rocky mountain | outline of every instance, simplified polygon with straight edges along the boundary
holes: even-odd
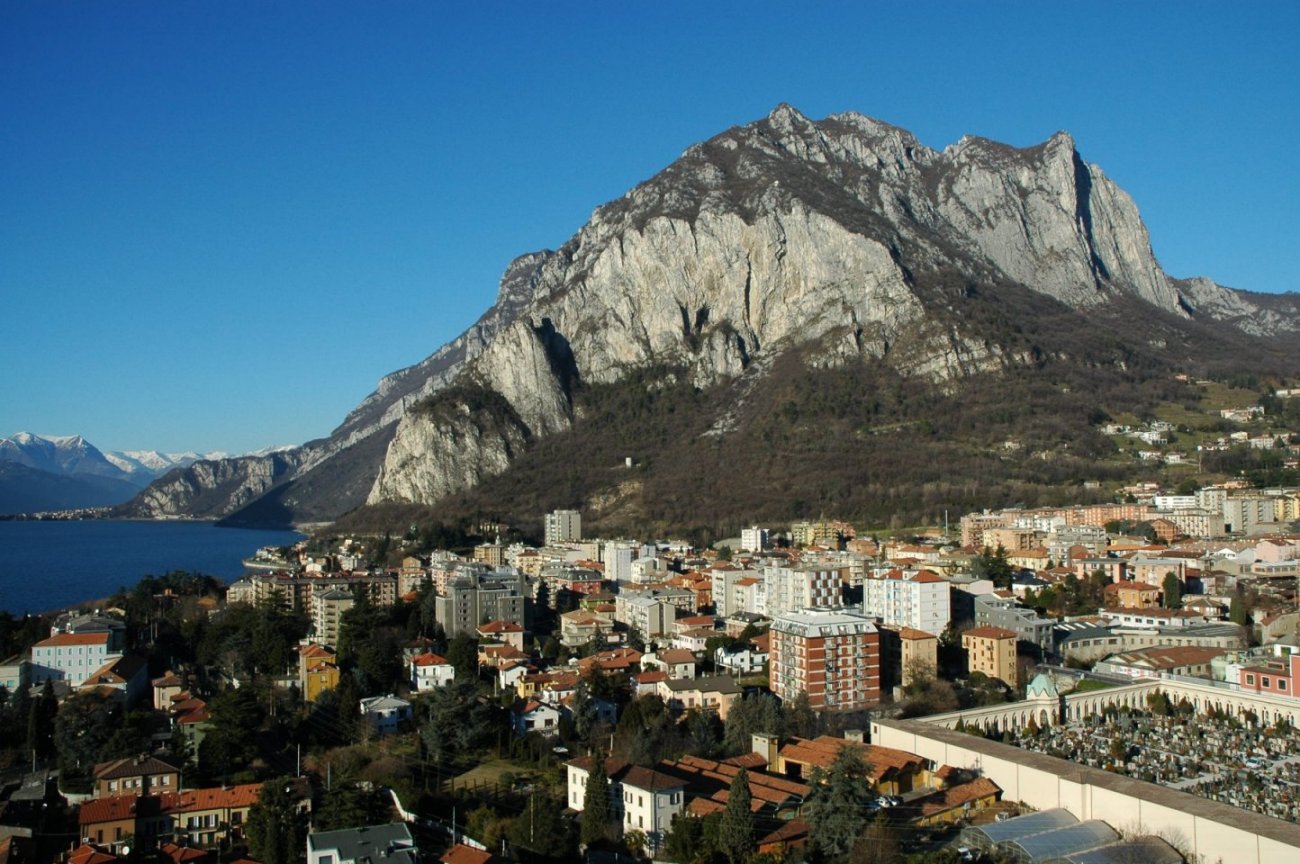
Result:
[[[1294,369],[1300,318],[1296,297],[1246,294],[1200,279],[1173,279],[1158,265],[1135,203],[1096,166],[1084,161],[1067,133],[1026,149],[969,137],[936,152],[906,131],[855,113],[813,121],[783,104],[765,118],[695,145],[659,174],[599,209],[560,249],[522,256],[507,268],[496,303],[473,327],[421,363],[387,377],[331,436],[279,457],[283,470],[181,472],[156,484],[124,511],[139,515],[228,515],[235,521],[280,522],[332,519],[359,506],[429,505],[488,506],[474,494],[518,473],[548,452],[582,474],[585,447],[612,440],[597,424],[627,424],[663,391],[677,394],[674,404],[696,404],[692,394],[708,393],[707,403],[671,418],[651,411],[645,422],[669,422],[680,431],[675,445],[642,428],[624,443],[660,453],[659,472],[701,440],[726,449],[790,406],[809,417],[806,392],[776,398],[803,375],[807,387],[841,386],[905,426],[920,422],[908,406],[926,404],[945,421],[963,414],[954,400],[973,389],[1052,393],[1087,391],[1092,377],[1117,393],[1182,369],[1230,369],[1246,355],[1261,368]],[[610,505],[648,495],[646,484],[605,476],[575,487],[557,477],[536,504]],[[806,506],[835,504],[834,493],[797,491]],[[882,455],[865,444],[841,459],[869,463]],[[853,434],[882,435],[864,416]],[[769,428],[773,441],[800,425],[792,418],[785,428]],[[911,393],[905,405],[878,388]]]
[[[168,454],[152,451],[103,452],[80,436],[42,436],[21,432],[10,438],[0,439],[0,514],[113,505],[129,500],[152,481],[173,468],[186,466],[203,457],[196,453]],[[221,458],[226,454],[210,454],[209,458]]]

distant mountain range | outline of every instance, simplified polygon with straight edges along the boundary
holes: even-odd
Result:
[[[783,104],[766,117],[694,145],[658,174],[597,211],[561,248],[525,254],[508,265],[495,304],[470,328],[420,363],[387,376],[330,436],[275,455],[204,462],[164,475],[118,512],[136,517],[197,516],[261,525],[328,521],[355,510],[405,527],[417,519],[491,515],[521,521],[553,507],[579,507],[611,531],[711,523],[722,530],[740,519],[779,519],[835,512],[850,518],[929,518],[949,507],[991,506],[1076,491],[1083,480],[1120,480],[1096,423],[1107,413],[1192,397],[1171,383],[1176,372],[1208,377],[1300,372],[1300,305],[1295,294],[1254,294],[1164,273],[1133,200],[1060,133],[1025,149],[971,136],[935,151],[899,127],[850,112],[814,121]],[[1000,447],[1011,438],[1039,456],[1008,461]]]
[[[192,451],[177,453],[142,450],[103,452],[81,436],[43,436],[21,432],[10,438],[0,438],[0,514],[111,506],[130,500],[149,484],[173,470],[187,468],[199,461],[230,458],[225,452],[198,453]],[[256,455],[265,455],[283,448],[269,448]]]

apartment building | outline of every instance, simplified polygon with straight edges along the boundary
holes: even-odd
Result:
[[[1012,688],[1019,687],[1016,646],[1017,638],[1013,631],[998,627],[982,626],[965,631],[962,635],[962,646],[967,652],[967,674],[979,672],[990,678],[998,678]]]
[[[340,588],[332,588],[319,594],[314,598],[312,615],[313,629],[316,639],[324,645],[337,646],[340,632],[341,619],[344,613],[355,605],[355,598],[353,594]]]
[[[773,617],[781,613],[807,609],[837,607],[842,605],[841,592],[844,576],[841,568],[817,564],[802,564],[791,566],[769,566],[764,568],[764,581],[766,588],[766,614]]]
[[[994,594],[978,595],[974,601],[974,620],[976,625],[1011,630],[1015,635],[1016,639],[1036,645],[1045,652],[1052,652],[1054,645],[1054,620],[1040,617],[1035,610],[1019,606],[1014,599]]]
[[[648,849],[652,854],[660,848],[673,820],[684,808],[687,784],[683,780],[652,768],[633,765],[611,758],[605,760],[605,771],[609,781],[610,820],[621,824],[624,832],[640,831],[645,835]],[[568,808],[581,812],[584,808],[587,779],[593,765],[592,756],[577,758],[566,763]]]
[[[655,591],[621,593],[616,597],[614,618],[644,639],[649,639],[669,632],[676,616],[677,607],[667,599],[662,597]]]
[[[546,546],[553,546],[562,543],[582,540],[581,516],[579,511],[573,510],[557,510],[547,514],[544,518],[544,542]]]
[[[801,692],[806,692],[812,707],[817,710],[840,711],[861,710],[879,702],[881,693],[880,635],[871,619],[859,613],[842,609],[811,609],[783,613],[774,617],[770,630],[770,673],[772,691],[783,700],[793,699]]]
[[[463,634],[474,636],[480,624],[489,621],[503,621],[525,626],[525,581],[522,573],[513,568],[505,567],[492,570],[472,571],[464,573],[447,586],[445,596],[435,597],[435,616],[449,639]]]
[[[115,640],[115,634],[111,631],[83,633],[61,633],[36,643],[32,649],[30,679],[33,685],[42,685],[46,680],[65,681],[72,687],[78,687],[111,660],[121,657],[120,641]]]
[[[870,575],[863,580],[863,613],[869,617],[880,619],[884,624],[915,629],[938,636],[947,626],[952,618],[950,584],[940,576],[928,570],[909,572],[894,568],[882,575]]]

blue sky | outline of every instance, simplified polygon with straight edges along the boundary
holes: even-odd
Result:
[[[813,118],[851,109],[903,126],[937,149],[971,133],[1026,147],[1067,128],[1083,154],[1134,195],[1165,270],[1257,291],[1298,290],[1300,173],[1293,150],[1300,124],[1300,4],[1088,3],[495,3],[11,2],[0,8],[0,433],[82,434],[101,447],[241,451],[324,436],[389,372],[418,361],[458,333],[492,303],[500,273],[518,253],[561,245],[597,207],[668,164],[688,145],[788,102]]]

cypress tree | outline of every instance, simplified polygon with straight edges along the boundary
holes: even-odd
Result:
[[[602,756],[596,754],[593,758],[593,765],[589,772],[586,784],[580,837],[583,845],[588,845],[607,838],[611,835],[611,804],[609,794],[609,781]]]
[[[718,849],[727,859],[730,864],[743,864],[751,855],[754,850],[754,817],[751,807],[751,796],[746,769],[742,768],[733,779],[730,786],[727,805],[723,814],[718,837]]]

